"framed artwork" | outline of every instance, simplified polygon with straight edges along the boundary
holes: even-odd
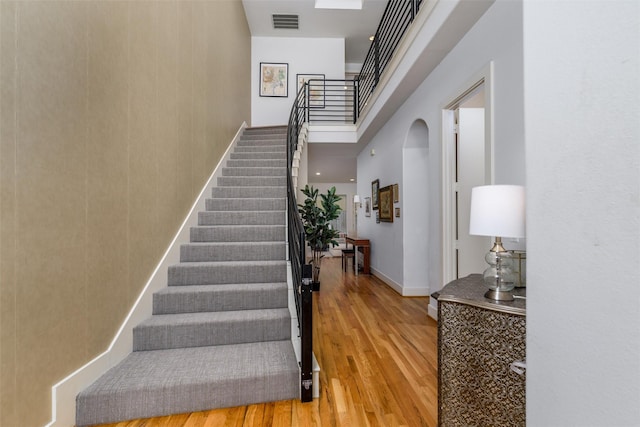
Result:
[[[398,184],[394,184],[393,187],[393,201],[394,203],[398,203],[399,201],[399,189]],[[399,216],[398,214],[397,216]]]
[[[395,209],[395,217],[400,217],[400,209],[401,208],[397,207]]]
[[[379,189],[379,204],[380,220],[383,222],[393,222],[393,186],[387,186]]]
[[[297,94],[305,83],[309,83],[309,90],[308,94],[309,98],[309,108],[325,108],[325,74],[297,74]]]
[[[379,184],[379,180],[377,179],[373,181],[372,182],[372,208],[373,210],[377,210],[379,206],[378,198]]]
[[[376,211],[376,223],[380,223],[380,220],[379,211]]]
[[[371,199],[370,197],[366,197],[364,198],[365,202],[365,215],[366,217],[370,217],[371,215]]]
[[[260,97],[288,97],[288,63],[274,63],[260,62]]]

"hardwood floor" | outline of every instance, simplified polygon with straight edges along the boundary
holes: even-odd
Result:
[[[427,315],[428,297],[404,298],[372,276],[362,275],[354,276],[352,270],[342,272],[340,258],[324,258],[321,271],[321,290],[314,294],[314,351],[321,368],[320,398],[304,404],[297,400],[254,405],[116,423],[108,427],[193,427],[238,426],[437,426],[437,323]]]

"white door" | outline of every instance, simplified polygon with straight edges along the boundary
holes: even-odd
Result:
[[[473,187],[485,184],[485,108],[459,108],[456,112],[457,119],[455,185],[456,239],[457,277],[461,278],[473,273],[481,273],[488,267],[483,258],[490,248],[490,238],[486,237],[469,235],[469,224],[471,193]]]

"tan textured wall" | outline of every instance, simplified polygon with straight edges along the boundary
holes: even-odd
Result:
[[[240,0],[178,1],[0,1],[0,80],[0,426],[41,426],[50,420],[50,387],[106,349],[197,195],[243,120],[250,119],[250,35]]]

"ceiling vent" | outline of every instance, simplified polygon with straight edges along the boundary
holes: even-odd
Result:
[[[298,23],[299,17],[298,15],[284,14],[272,14],[273,24],[273,29],[299,29]]]

